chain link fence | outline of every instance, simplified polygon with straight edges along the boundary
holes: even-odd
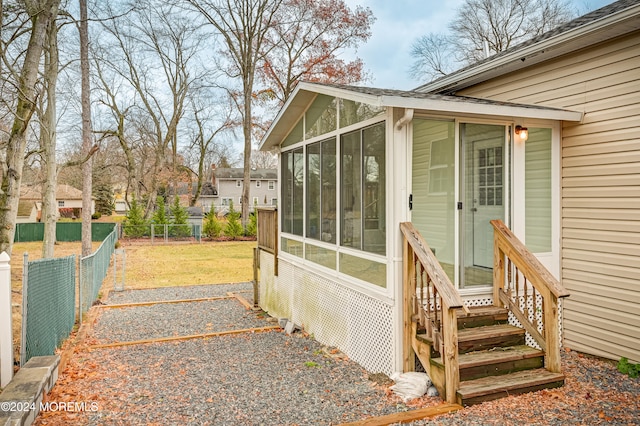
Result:
[[[79,294],[79,317],[81,323],[82,316],[92,305],[98,298],[100,289],[109,269],[112,254],[114,253],[116,243],[118,239],[117,227],[115,225],[113,230],[103,241],[99,248],[93,253],[80,259],[79,273],[80,277]]]
[[[24,258],[23,289],[23,306],[20,360],[22,366],[33,356],[52,355],[57,347],[68,337],[74,326],[76,318],[76,255],[51,259],[41,259],[29,262],[26,252]],[[90,255],[80,259],[79,266],[78,316],[81,323],[82,316],[98,298],[100,288],[108,272],[111,259],[118,238],[117,225],[113,225],[112,230],[106,237],[98,249]]]
[[[76,272],[76,255],[66,257],[50,259],[42,259],[29,262],[26,252],[24,258],[23,287],[23,315],[21,347],[21,366],[34,356],[51,355],[72,330],[75,322],[75,294]]]
[[[126,224],[122,226],[123,233],[121,237],[124,239],[139,240],[152,243],[166,243],[175,241],[190,242],[201,242],[202,236],[202,226],[198,224],[164,224],[134,225]]]

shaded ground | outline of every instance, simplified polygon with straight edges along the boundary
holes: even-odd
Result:
[[[186,303],[162,304],[131,308],[102,308],[90,334],[79,346],[49,397],[49,401],[87,403],[80,411],[59,410],[42,413],[35,424],[96,425],[142,424],[245,425],[302,425],[335,424],[440,404],[440,398],[424,397],[405,404],[390,392],[382,377],[368,373],[335,349],[325,347],[301,332],[288,336],[281,331],[251,332],[181,341],[101,348],[95,345],[153,337],[166,337],[271,326],[276,324],[259,311],[246,310],[235,298]],[[574,351],[562,354],[567,381],[563,388],[510,397],[464,409],[454,414],[414,423],[451,425],[534,424],[546,425],[581,424],[606,424],[627,425],[640,424],[640,381],[618,373],[613,362],[580,355]],[[172,300],[223,296],[232,291],[251,301],[252,287],[247,284],[228,284],[111,293],[105,303],[137,303],[150,300]]]

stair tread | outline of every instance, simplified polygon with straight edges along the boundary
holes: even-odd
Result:
[[[493,337],[513,335],[525,335],[525,330],[518,327],[507,324],[498,324],[496,325],[486,326],[462,329],[458,331],[458,338],[459,342],[481,340]]]
[[[544,352],[532,347],[524,345],[501,347],[481,351],[477,351],[465,353],[458,356],[459,366],[460,369],[471,368],[478,366],[494,364],[531,358],[544,356]],[[432,363],[442,364],[442,357],[432,359]]]
[[[498,307],[494,306],[475,306],[471,307],[468,307],[469,312],[468,315],[463,308],[456,308],[455,311],[458,318],[471,318],[485,316],[497,316],[508,315],[509,311],[505,308]],[[431,313],[431,318],[435,314]]]
[[[564,375],[561,373],[553,373],[543,368],[521,371],[499,376],[490,376],[477,379],[460,382],[458,393],[463,400],[492,393],[507,392],[525,387],[530,387],[543,385],[564,380]]]
[[[490,305],[488,306],[479,306],[467,307],[470,312],[467,316],[465,311],[461,308],[456,309],[456,313],[458,317],[468,317],[490,315],[503,315],[508,314],[508,309]]]

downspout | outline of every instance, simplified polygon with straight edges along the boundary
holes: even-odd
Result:
[[[396,130],[401,130],[403,126],[411,122],[413,118],[414,110],[410,108],[406,108],[408,109],[405,109],[405,113],[401,118],[397,120],[395,124]]]
[[[405,221],[409,216],[408,208],[407,179],[407,163],[410,157],[408,150],[409,143],[408,139],[411,129],[408,125],[413,121],[414,109],[405,108],[404,113],[394,124],[394,161],[392,173],[395,179],[400,179],[400,190],[393,195],[393,219],[394,223]],[[393,261],[394,280],[396,284],[394,290],[394,321],[393,332],[394,336],[393,353],[393,371],[412,371],[413,367],[404,365],[405,358],[409,354],[405,354],[404,329],[404,322],[403,285],[403,258],[401,236],[394,238]],[[403,141],[402,145],[398,141]]]

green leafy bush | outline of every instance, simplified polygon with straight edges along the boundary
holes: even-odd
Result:
[[[170,210],[172,217],[172,226],[170,227],[169,234],[170,236],[179,237],[187,237],[191,236],[191,227],[188,223],[189,214],[186,208],[180,205],[179,197],[176,196]]]
[[[630,363],[626,357],[622,357],[619,361],[617,367],[618,371],[623,374],[627,374],[631,378],[638,378],[640,373],[640,364],[634,364]]]
[[[257,234],[257,211],[254,210],[254,212],[250,214],[249,221],[247,225],[245,235],[255,237]]]
[[[158,196],[156,199],[156,208],[154,213],[152,217],[152,222],[155,224],[167,224],[169,223],[166,212],[166,207],[164,197]]]
[[[212,207],[210,211],[207,214],[204,219],[203,232],[204,235],[210,238],[217,238],[222,235],[223,227],[221,222],[218,218],[214,208]]]
[[[134,199],[131,204],[130,208],[126,214],[126,218],[123,223],[123,228],[125,236],[133,238],[137,238],[149,235],[150,231],[148,221],[144,217],[144,212],[141,206]]]
[[[240,212],[236,212],[233,205],[233,202],[230,202],[229,211],[226,217],[227,219],[227,223],[224,229],[224,235],[234,239],[243,235],[244,231],[240,220],[241,214]]]

